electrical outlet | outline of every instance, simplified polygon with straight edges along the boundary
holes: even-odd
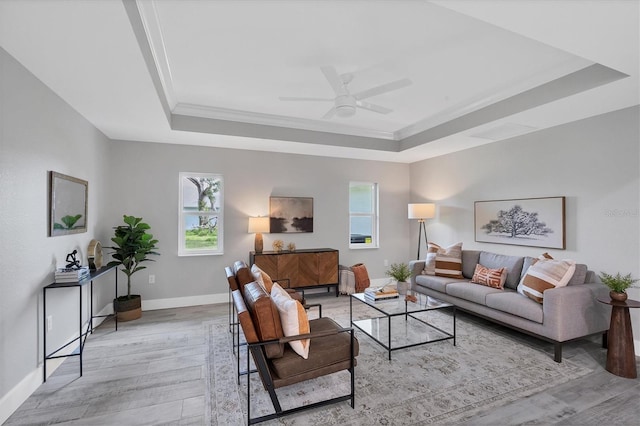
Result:
[[[150,274],[149,277],[149,284],[155,284],[155,276],[154,274]]]
[[[387,267],[389,266],[389,262],[388,259],[385,259],[384,262],[384,266]]]
[[[47,316],[47,332],[50,332],[52,330],[53,326],[53,320],[52,316]]]

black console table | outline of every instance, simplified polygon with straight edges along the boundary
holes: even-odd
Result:
[[[94,331],[93,320],[97,318],[115,317],[115,329],[117,332],[117,315],[113,314],[101,315],[94,315],[93,310],[93,281],[112,270],[116,271],[115,278],[115,296],[117,299],[117,270],[115,266],[106,266],[94,271],[91,271],[89,276],[82,280],[74,282],[54,283],[48,285],[43,288],[43,353],[44,357],[43,364],[43,382],[46,382],[47,376],[46,372],[47,360],[51,359],[68,357],[73,356],[79,356],[80,376],[82,376],[82,356],[85,341],[88,335]],[[47,305],[46,298],[48,290],[63,288],[71,288],[75,287],[79,289],[79,320],[78,324],[79,328],[79,336],[66,343],[57,349],[47,354],[46,338],[47,332]],[[90,283],[90,317],[84,322],[82,316],[83,287]],[[63,355],[57,355],[62,350],[77,341],[79,342],[79,346],[72,353]]]

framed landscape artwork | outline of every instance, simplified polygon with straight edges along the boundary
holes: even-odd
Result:
[[[309,197],[270,197],[270,233],[296,233],[313,232],[313,198]]]
[[[566,249],[565,224],[565,197],[550,197],[546,198],[535,198],[485,201],[476,201],[474,206],[475,234],[475,241],[493,243],[562,249]]]
[[[87,218],[88,182],[84,180],[76,178],[52,171],[50,171],[49,212],[49,236],[55,236],[86,232],[87,228]]]

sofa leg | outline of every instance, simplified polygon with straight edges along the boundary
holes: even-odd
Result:
[[[602,348],[607,349],[608,347],[608,331],[605,331],[602,335]]]
[[[557,342],[555,343],[554,344],[554,361],[560,363],[562,360],[562,344],[563,343]]]

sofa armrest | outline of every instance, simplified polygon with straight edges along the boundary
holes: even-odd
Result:
[[[415,278],[416,276],[421,274],[424,269],[425,265],[425,261],[423,260],[411,260],[409,263],[409,270],[411,271],[410,282],[411,287],[409,288],[415,288],[416,283],[415,282]]]
[[[543,313],[543,321],[548,337],[561,342],[605,331],[609,329],[610,314],[611,310],[609,306],[597,301],[597,297],[607,293],[606,287],[597,282],[551,289],[544,291]]]

